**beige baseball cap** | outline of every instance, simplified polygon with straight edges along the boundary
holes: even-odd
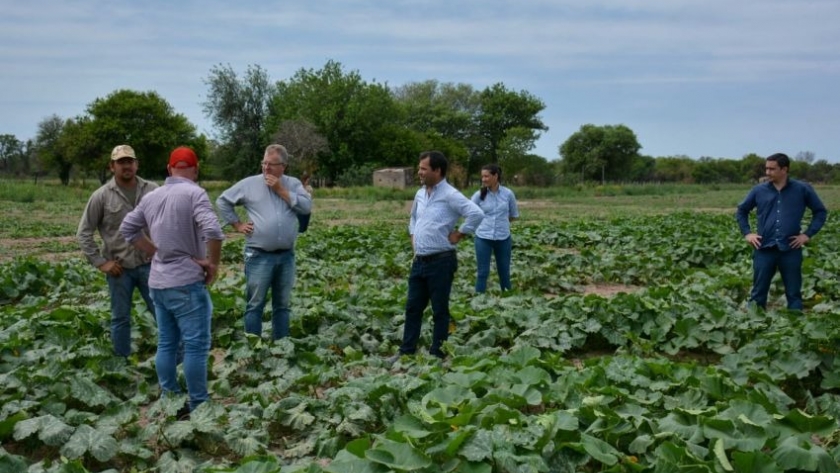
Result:
[[[111,161],[116,161],[122,158],[128,157],[133,159],[137,159],[134,151],[132,147],[128,145],[118,145],[112,150],[111,157]]]

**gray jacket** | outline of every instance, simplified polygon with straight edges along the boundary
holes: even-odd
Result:
[[[113,178],[95,191],[90,197],[78,227],[77,236],[80,246],[87,259],[93,266],[98,267],[110,260],[117,260],[125,268],[133,268],[150,262],[149,257],[126,241],[118,231],[124,218],[140,201],[143,197],[159,187],[156,183],[137,178],[137,185],[135,202],[129,202],[118,186]],[[104,245],[101,249],[93,236],[98,229]]]

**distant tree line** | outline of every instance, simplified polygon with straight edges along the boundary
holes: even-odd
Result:
[[[228,65],[213,66],[205,80],[208,88],[202,109],[215,128],[215,137],[208,138],[155,92],[119,90],[91,102],[82,114],[72,118],[48,117],[39,122],[36,137],[24,142],[9,134],[0,134],[0,176],[35,176],[56,175],[67,185],[72,177],[107,180],[110,149],[124,142],[134,147],[141,161],[141,174],[154,180],[165,176],[168,151],[179,145],[192,146],[203,159],[202,178],[234,180],[257,172],[265,145],[276,141],[290,150],[293,174],[313,176],[320,185],[369,185],[373,170],[382,167],[415,165],[419,150],[440,149],[451,159],[450,179],[463,186],[476,179],[483,164],[500,163],[508,180],[521,185],[547,186],[585,182],[674,182],[697,183],[756,182],[763,174],[763,158],[751,153],[737,160],[724,158],[652,157],[638,153],[642,148],[632,130],[624,125],[584,125],[558,147],[559,161],[531,154],[540,135],[549,129],[539,117],[546,104],[526,91],[514,91],[499,83],[478,90],[467,84],[441,83],[432,79],[394,87],[364,80],[357,71],[346,72],[339,62],[329,61],[320,69],[301,69],[288,79],[274,82],[261,66],[251,65],[240,75]],[[840,167],[805,151],[797,156],[792,175],[815,182],[840,182]]]
[[[557,163],[559,182],[568,183],[593,182],[655,182],[708,184],[719,183],[756,183],[764,177],[765,159],[754,153],[746,154],[740,159],[702,157],[696,160],[686,156],[653,157],[639,154],[640,146],[632,130],[623,125],[598,126],[586,123],[559,147],[559,152],[563,159]],[[824,159],[816,160],[813,152],[805,151],[792,156],[791,175],[795,178],[817,183],[840,183],[840,163],[830,163]]]
[[[103,181],[110,176],[108,170],[111,149],[118,144],[131,144],[140,159],[142,175],[154,178],[165,176],[168,153],[181,143],[192,147],[201,154],[206,154],[209,146],[206,137],[196,133],[196,128],[183,115],[176,113],[168,103],[155,92],[138,92],[127,90],[118,90],[103,99],[95,99],[81,116],[66,119],[53,115],[44,119],[38,124],[36,138],[22,142],[13,135],[0,135],[0,173],[16,176],[35,176],[57,175],[64,185],[69,184],[72,173],[81,178],[91,176]]]

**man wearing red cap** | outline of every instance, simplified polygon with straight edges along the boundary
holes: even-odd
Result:
[[[289,162],[286,148],[278,144],[272,144],[266,148],[261,166],[263,173],[242,179],[224,192],[216,201],[222,219],[233,226],[237,231],[245,234],[244,262],[245,266],[246,288],[245,332],[259,336],[262,332],[262,319],[269,288],[272,295],[272,338],[276,340],[289,335],[291,292],[295,277],[295,260],[294,247],[300,227],[299,216],[310,215],[312,204],[311,195],[299,180],[284,174]],[[243,205],[248,215],[249,222],[241,222],[234,209],[236,205]]]
[[[188,147],[180,147],[171,152],[168,169],[170,175],[162,187],[147,196],[123,221],[120,231],[124,238],[138,248],[153,255],[149,280],[150,292],[155,305],[158,330],[158,349],[155,362],[160,385],[164,394],[181,392],[176,372],[178,346],[182,339],[184,347],[183,367],[189,396],[189,409],[193,410],[209,398],[207,391],[207,360],[211,343],[210,334],[212,303],[207,288],[216,277],[224,235],[206,191],[196,184],[199,166],[195,153]],[[141,232],[144,227],[149,227],[150,240]]]
[[[128,244],[119,233],[119,227],[124,217],[148,194],[159,186],[137,176],[138,162],[134,149],[128,145],[118,145],[111,152],[110,167],[113,177],[91,195],[77,229],[77,239],[88,262],[105,274],[109,290],[111,309],[111,338],[115,353],[123,358],[131,355],[131,320],[132,298],[135,288],[139,291],[149,311],[154,314],[154,307],[150,297],[148,283],[150,267],[150,256]],[[99,246],[94,237],[98,230],[104,246]]]

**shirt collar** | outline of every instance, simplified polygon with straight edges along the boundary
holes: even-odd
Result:
[[[424,185],[424,187],[429,193],[433,192],[439,187],[443,184],[446,183],[446,178],[442,178],[439,182],[430,188],[429,187]]]
[[[778,189],[778,191],[784,190],[785,189],[790,185],[791,181],[790,177],[787,177],[785,181],[783,186],[782,187]],[[775,191],[777,190],[774,184],[771,180],[766,182],[767,187]]]

